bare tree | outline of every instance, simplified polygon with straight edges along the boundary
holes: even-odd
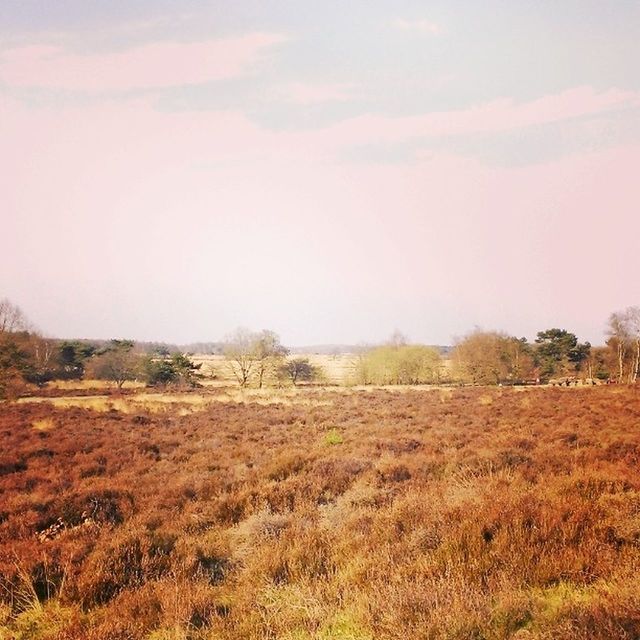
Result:
[[[505,346],[510,338],[504,334],[493,331],[484,331],[477,329],[462,338],[456,339],[455,346],[452,353],[453,367],[456,376],[462,381],[477,384],[498,384],[508,378],[509,370],[508,362],[505,356]]]
[[[254,346],[254,354],[256,361],[256,371],[258,378],[258,387],[262,389],[266,375],[271,374],[276,375],[279,367],[289,351],[281,344],[279,337],[274,331],[264,330],[255,337]]]
[[[632,362],[629,377],[631,384],[636,382],[640,373],[640,307],[633,306],[626,309],[626,314],[627,328],[632,347]]]
[[[27,331],[29,328],[29,324],[25,316],[19,307],[10,302],[6,297],[0,300],[0,333],[11,333],[21,331]]]
[[[610,315],[608,322],[607,334],[609,335],[608,345],[615,350],[618,373],[617,378],[619,383],[624,383],[625,366],[627,351],[630,340],[627,311],[623,312],[615,312]]]
[[[225,341],[223,352],[233,374],[241,387],[246,387],[257,363],[255,352],[256,334],[245,328],[237,328],[233,334],[229,335]]]
[[[116,384],[117,388],[121,389],[126,381],[135,380],[141,368],[141,358],[133,352],[134,346],[133,341],[127,340],[112,340],[109,346],[99,355],[92,359],[89,369],[91,374],[98,379],[108,380]]]
[[[32,379],[38,386],[42,386],[54,376],[54,363],[56,351],[56,341],[34,333],[30,335],[29,342],[31,359],[33,368]]]
[[[257,377],[259,389],[263,386],[267,375],[271,373],[276,374],[279,366],[289,351],[281,344],[278,335],[272,331],[266,330],[256,333],[244,328],[239,328],[225,340],[224,354],[236,379],[241,387],[246,387],[253,376]]]

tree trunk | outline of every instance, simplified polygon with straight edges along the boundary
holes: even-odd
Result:
[[[263,384],[263,379],[265,371],[265,367],[262,363],[261,365],[258,372],[258,388],[262,390]]]
[[[625,346],[623,340],[619,340],[618,345],[618,364],[619,368],[618,381],[619,383],[623,383],[624,379],[624,366]]]

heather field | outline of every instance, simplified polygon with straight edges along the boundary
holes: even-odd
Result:
[[[5,639],[291,640],[476,639],[528,638],[629,639],[640,637],[640,389],[613,385],[589,388],[531,388],[299,389],[292,391],[243,392],[208,389],[165,396],[131,388],[118,395],[94,396],[90,390],[50,390],[39,402],[0,403],[0,638]]]

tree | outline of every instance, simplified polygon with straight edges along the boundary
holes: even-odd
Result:
[[[30,334],[28,348],[31,365],[31,369],[26,379],[40,387],[44,385],[55,377],[55,364],[56,344],[55,340],[46,338],[36,334]]]
[[[616,363],[612,362],[611,351],[607,346],[603,347],[592,347],[590,351],[588,360],[586,362],[588,377],[592,379],[607,380],[611,378],[611,371],[616,369]]]
[[[410,345],[395,341],[369,350],[361,354],[357,367],[357,376],[362,384],[392,385],[425,384],[436,383],[440,380],[441,357],[437,349],[423,345]]]
[[[0,300],[0,334],[14,333],[19,332],[25,332],[29,330],[29,324],[25,316],[19,307],[10,302],[6,297]]]
[[[27,382],[34,378],[34,369],[31,350],[31,336],[28,331],[29,323],[19,307],[15,305],[5,298],[0,301],[0,397],[12,398],[20,394]]]
[[[628,308],[626,311],[626,316],[628,331],[632,345],[633,357],[629,380],[632,384],[636,382],[640,373],[640,307],[634,306]]]
[[[245,328],[239,328],[225,340],[223,352],[233,374],[241,387],[247,386],[251,375],[256,365],[256,361],[254,352],[255,334]]]
[[[167,358],[160,358],[148,357],[144,364],[143,371],[147,383],[151,386],[175,384],[180,384],[192,386],[196,386],[198,374],[201,364],[196,364],[186,355],[179,353],[175,353]]]
[[[583,363],[588,360],[591,345],[587,342],[579,344],[576,335],[564,329],[554,328],[538,332],[536,340],[536,359],[540,368],[540,373],[542,377],[547,379],[555,375],[561,375],[578,372],[581,368]]]
[[[199,372],[203,363],[195,364],[187,354],[175,353],[170,356],[170,362],[176,372],[178,383],[186,385],[193,386],[197,386],[197,378],[200,377]]]
[[[530,345],[525,338],[516,338],[497,331],[484,331],[477,329],[456,342],[452,356],[455,374],[460,380],[474,384],[487,384],[516,383],[530,378],[534,371],[534,364]]]
[[[253,351],[256,362],[256,371],[258,379],[258,387],[262,389],[266,374],[271,374],[276,377],[279,368],[289,351],[280,343],[279,337],[274,331],[264,330],[255,336],[253,346]]]
[[[135,380],[139,373],[140,367],[140,357],[133,352],[134,345],[133,341],[125,340],[111,340],[110,344],[98,355],[91,361],[90,366],[92,375],[99,379],[113,381],[120,390],[125,382],[131,380]]]
[[[619,383],[626,381],[630,383],[636,383],[640,370],[640,307],[629,307],[623,311],[612,313],[608,320],[607,332],[608,336],[607,345],[615,354],[617,374],[617,379]]]
[[[535,365],[532,347],[526,338],[507,337],[504,343],[504,352],[503,359],[506,365],[507,371],[507,380],[513,382],[521,382],[532,377],[534,373]]]
[[[456,341],[453,352],[453,362],[455,375],[463,381],[475,384],[498,384],[507,377],[508,371],[504,354],[504,346],[507,336],[498,332],[487,332],[477,329],[461,339]]]
[[[273,331],[264,330],[259,333],[252,332],[245,328],[239,328],[225,340],[223,352],[233,374],[241,387],[246,387],[253,376],[257,377],[259,387],[262,387],[268,374],[276,374],[279,366],[288,352],[280,342],[279,337]]]
[[[298,382],[309,382],[315,379],[319,373],[317,368],[310,363],[308,358],[295,358],[290,360],[289,360],[280,366],[280,373],[282,377],[290,379],[293,385],[296,386]]]
[[[27,347],[28,343],[28,334],[24,333],[18,334],[0,333],[0,398],[12,398],[17,396],[23,389],[32,369]]]
[[[1,299],[0,304],[0,395],[13,396],[20,392],[27,382],[42,386],[55,376],[56,341],[44,338],[32,329],[30,323],[19,308],[6,299]]]
[[[77,341],[64,341],[59,344],[57,358],[59,366],[57,376],[66,379],[81,379],[84,375],[86,361],[94,355],[98,350],[95,344]]]

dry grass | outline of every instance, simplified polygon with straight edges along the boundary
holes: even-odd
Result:
[[[81,379],[83,380],[54,380],[49,382],[48,387],[52,389],[57,389],[69,391],[84,390],[94,390],[109,389],[114,387],[114,383],[104,380]],[[144,388],[145,384],[143,382],[129,381],[125,381],[122,388],[126,390],[129,389],[137,389]]]
[[[324,380],[329,384],[336,385],[353,384],[355,380],[358,357],[353,354],[326,355],[322,354],[296,354],[295,357],[307,358],[311,364],[319,369]],[[202,365],[201,372],[207,377],[215,377],[209,384],[227,385],[236,382],[228,363],[223,356],[215,355],[201,355],[197,354],[193,356],[194,363]]]
[[[174,394],[139,393],[123,396],[124,410],[93,411],[84,406],[54,406],[56,401],[0,404],[0,638],[233,640],[238,639],[442,639],[563,638],[628,640],[640,637],[640,396],[636,389],[598,387],[591,389],[533,389],[524,395],[511,389],[379,390],[341,392],[315,389],[267,394],[227,391]]]
[[[32,428],[38,431],[45,432],[49,431],[55,428],[55,423],[52,419],[48,418],[43,418],[32,421]]]
[[[97,395],[41,397],[35,396],[20,398],[17,404],[46,403],[58,408],[76,408],[89,409],[99,412],[110,412],[114,411],[129,414],[145,411],[153,413],[177,411],[182,415],[204,410],[214,402],[266,405],[305,406],[330,406],[333,401],[322,397],[324,391],[320,389],[305,391],[298,389],[245,389],[227,386],[201,392],[178,393],[170,392],[142,392],[125,395]]]

